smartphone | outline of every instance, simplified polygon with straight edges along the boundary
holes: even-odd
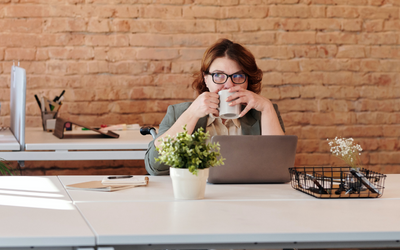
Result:
[[[110,176],[106,178],[111,180],[112,179],[126,179],[131,178],[134,176],[132,175],[123,175],[121,176]]]

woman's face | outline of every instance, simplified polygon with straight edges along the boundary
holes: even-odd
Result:
[[[232,60],[227,57],[221,57],[215,59],[210,66],[209,71],[210,74],[215,73],[224,73],[228,75],[234,74],[237,73],[244,73],[236,61]],[[231,78],[230,76],[224,84],[217,84],[213,82],[212,75],[207,75],[207,73],[204,77],[205,82],[210,92],[217,92],[223,89],[228,89],[232,87],[237,85],[241,87],[243,89],[247,89],[248,84],[248,80],[247,77],[245,82],[241,84],[237,84],[233,83]]]

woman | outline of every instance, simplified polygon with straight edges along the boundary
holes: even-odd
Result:
[[[239,44],[233,42],[227,39],[222,39],[207,49],[203,57],[200,71],[195,75],[195,79],[192,84],[193,88],[197,90],[199,95],[193,102],[187,102],[169,106],[166,115],[160,125],[158,136],[149,145],[145,158],[146,171],[153,175],[169,174],[169,167],[153,160],[158,157],[158,153],[154,147],[160,144],[159,140],[167,135],[175,136],[178,133],[183,131],[183,127],[186,123],[188,133],[191,133],[201,127],[212,136],[217,134],[222,135],[284,135],[284,126],[276,104],[272,104],[270,100],[259,95],[261,89],[262,71],[257,67],[254,56],[246,49]],[[230,119],[226,120],[218,117],[219,91],[227,88],[231,92],[236,92],[225,100],[232,105],[240,104],[244,107],[238,119]]]

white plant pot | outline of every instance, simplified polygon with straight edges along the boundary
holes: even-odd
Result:
[[[176,199],[192,200],[197,199],[203,199],[205,193],[206,183],[209,173],[209,169],[199,169],[197,176],[192,174],[188,169],[174,168],[170,167],[170,176],[172,180],[174,195]]]

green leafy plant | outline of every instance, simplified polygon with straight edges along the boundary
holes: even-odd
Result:
[[[215,166],[223,165],[224,158],[220,155],[220,147],[219,143],[206,143],[206,141],[209,137],[209,133],[204,133],[204,129],[200,128],[191,135],[187,132],[186,125],[182,127],[184,131],[179,133],[174,137],[169,136],[169,135],[164,138],[159,140],[161,143],[156,149],[159,153],[159,157],[154,160],[161,162],[171,167],[178,168],[187,168],[192,174],[197,175],[198,169],[203,169]]]
[[[0,175],[13,175],[13,171],[11,170],[12,168],[4,159],[0,158]]]

